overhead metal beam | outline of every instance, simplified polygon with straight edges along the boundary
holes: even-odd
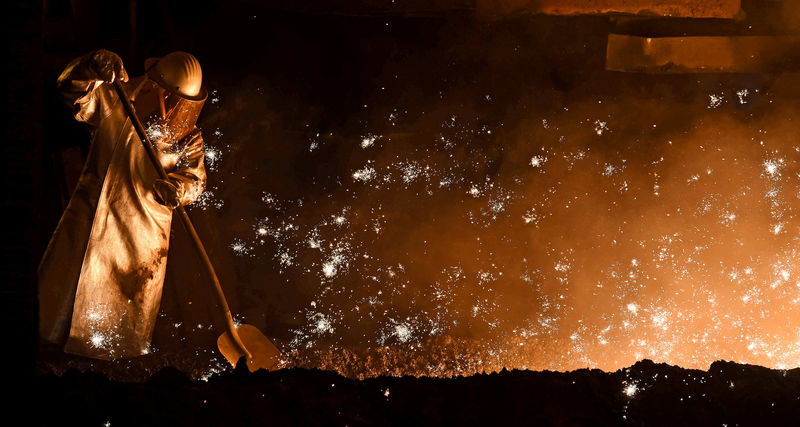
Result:
[[[739,36],[683,37],[668,37],[656,38],[611,34],[608,38],[606,56],[606,70],[617,71],[655,73],[757,73],[800,70],[800,36]]]
[[[476,7],[479,12],[490,14],[505,14],[517,12],[556,15],[612,14],[648,15],[670,17],[735,19],[742,16],[740,0],[476,0]]]

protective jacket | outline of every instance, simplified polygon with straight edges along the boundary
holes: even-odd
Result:
[[[49,342],[64,343],[66,352],[102,359],[114,359],[147,354],[160,302],[168,250],[172,210],[156,201],[153,185],[158,176],[112,86],[99,80],[90,63],[90,54],[72,61],[58,79],[58,89],[65,102],[72,107],[76,119],[87,124],[92,131],[92,143],[78,184],[46,250],[38,269],[41,337]],[[169,181],[179,189],[179,203],[184,205],[192,202],[204,190],[206,175],[203,163],[203,138],[194,124],[204,101],[204,97],[172,103],[168,115],[183,120],[174,132],[156,132],[155,142],[160,162],[169,175]],[[127,82],[124,86],[129,93],[144,82],[145,76]]]

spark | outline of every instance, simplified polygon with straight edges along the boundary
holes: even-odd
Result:
[[[285,283],[296,283],[310,302],[288,348],[304,365],[343,370],[353,369],[342,355],[355,350],[344,343],[359,340],[377,362],[356,375],[378,375],[388,370],[402,374],[447,375],[510,367],[568,370],[582,365],[617,370],[621,360],[644,357],[685,366],[702,367],[719,357],[777,366],[796,366],[800,360],[800,339],[768,326],[778,318],[790,318],[800,299],[800,285],[791,260],[800,255],[796,240],[772,236],[788,236],[797,215],[796,199],[785,197],[797,180],[795,159],[780,153],[797,149],[781,134],[753,128],[752,151],[730,149],[745,133],[738,121],[696,120],[691,132],[677,132],[650,116],[637,126],[622,121],[613,131],[615,141],[594,138],[612,136],[608,122],[585,116],[575,118],[568,107],[543,123],[534,146],[524,133],[518,134],[526,145],[497,148],[488,131],[503,127],[482,117],[439,112],[431,135],[379,145],[376,135],[397,123],[399,136],[410,113],[399,105],[381,126],[344,146],[354,163],[342,162],[337,171],[311,176],[305,189],[317,196],[304,204],[264,193],[249,234],[231,243],[233,254],[249,256],[237,261],[286,269]],[[461,340],[458,334],[469,328],[488,334],[480,339]],[[645,384],[625,382],[623,393],[636,396]],[[751,93],[739,91],[729,101],[742,103]],[[713,94],[711,109],[729,100]],[[419,360],[442,354],[456,354],[426,363]],[[695,108],[705,112],[705,92]],[[705,115],[721,116],[731,113],[722,109]],[[310,143],[327,144],[318,134]]]
[[[780,168],[783,162],[783,159],[776,160],[767,160],[763,163],[764,169],[767,175],[771,178],[780,177]]]
[[[250,249],[244,240],[236,239],[230,246],[234,253],[238,255],[247,255],[250,253]]]
[[[106,345],[108,341],[108,337],[98,332],[96,332],[91,335],[90,340],[92,344],[95,348],[104,348]]]
[[[709,94],[709,103],[707,108],[712,109],[714,109],[718,107],[723,103],[724,99],[724,95],[722,94],[716,95],[718,94]]]
[[[163,127],[157,123],[152,123],[146,128],[146,133],[149,139],[153,141],[159,141],[166,136]]]
[[[365,149],[371,147],[375,142],[378,137],[378,136],[373,135],[369,135],[364,137],[362,137],[360,145],[362,149]]]
[[[333,332],[333,328],[332,324],[328,318],[321,314],[318,313],[313,316],[315,320],[315,328],[314,332],[318,334],[330,333]]]
[[[747,103],[747,99],[749,95],[749,90],[747,89],[741,89],[736,92],[739,102],[742,105]]]
[[[409,162],[400,165],[400,170],[403,172],[402,179],[406,184],[409,184],[416,180],[425,170],[422,166],[415,162]]]
[[[204,147],[204,163],[207,168],[212,172],[216,171],[220,163],[222,156],[222,151],[219,149],[210,145],[206,144]]]
[[[376,177],[376,173],[375,169],[369,166],[367,166],[359,170],[353,171],[352,178],[357,181],[367,182],[370,181]]]
[[[329,278],[334,276],[337,274],[337,270],[336,265],[334,262],[328,262],[324,264],[323,265],[322,270],[324,275]]]
[[[667,329],[667,313],[665,312],[661,312],[651,317],[652,322],[655,327],[665,330]]]
[[[607,122],[596,120],[594,123],[594,129],[595,133],[599,136],[601,135],[605,132],[609,131],[608,127]]]
[[[91,309],[87,314],[87,319],[91,322],[96,322],[102,320],[104,317],[99,310],[95,309]]]
[[[396,326],[394,332],[397,337],[399,341],[405,343],[410,339],[411,335],[411,329],[405,324],[400,324]]]
[[[537,155],[532,157],[531,158],[529,163],[531,167],[537,168],[543,165],[547,160],[547,158],[543,156]]]
[[[285,252],[280,255],[279,262],[279,264],[284,267],[292,266],[293,262],[293,257],[287,252]]]

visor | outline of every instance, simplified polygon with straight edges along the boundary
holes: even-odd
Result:
[[[201,91],[199,99],[189,99],[166,89],[157,82],[146,75],[136,87],[131,97],[138,112],[150,114],[142,120],[147,127],[156,126],[165,140],[159,142],[169,144],[169,139],[173,142],[180,140],[188,134],[195,126],[206,99],[205,90]]]

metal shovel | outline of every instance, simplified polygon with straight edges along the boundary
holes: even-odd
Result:
[[[173,209],[183,224],[208,271],[213,281],[215,293],[219,306],[223,311],[226,322],[225,326],[226,332],[219,336],[217,342],[218,347],[223,356],[234,366],[241,357],[246,357],[248,369],[253,372],[259,369],[271,370],[276,368],[280,357],[280,352],[271,341],[262,334],[259,329],[252,325],[242,324],[237,327],[233,321],[230,310],[217,276],[205,249],[190,219],[182,205]],[[161,179],[167,179],[167,174],[158,160],[153,144],[148,137],[142,124],[138,117],[119,80],[114,80],[113,84],[118,96],[146,151]]]

